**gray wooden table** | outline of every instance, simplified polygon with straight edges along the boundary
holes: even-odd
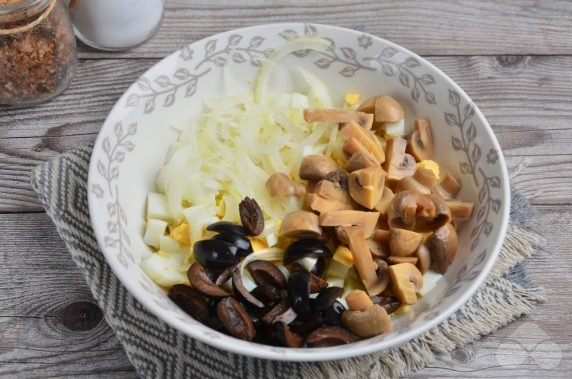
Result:
[[[279,21],[298,21],[339,25],[369,32],[391,40],[425,56],[460,84],[480,107],[493,127],[511,169],[527,164],[514,179],[514,184],[538,209],[538,228],[547,238],[551,253],[529,260],[528,269],[535,281],[546,288],[548,300],[532,313],[471,345],[458,349],[417,373],[414,377],[508,377],[523,378],[554,377],[569,378],[572,374],[572,156],[572,2],[568,0],[522,1],[424,1],[418,0],[386,1],[243,0],[195,1],[167,0],[164,22],[156,36],[147,43],[130,51],[119,53],[103,53],[80,46],[80,62],[77,75],[69,89],[53,102],[30,109],[0,111],[0,377],[44,378],[51,377],[135,377],[134,372],[117,340],[104,321],[83,280],[30,187],[29,176],[33,167],[57,154],[94,140],[105,117],[121,94],[135,79],[162,57],[187,43],[232,28]]]

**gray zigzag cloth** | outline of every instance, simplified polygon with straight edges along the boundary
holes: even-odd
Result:
[[[93,294],[139,375],[144,378],[293,378],[301,377],[322,378],[374,378],[406,375],[426,366],[436,359],[436,354],[449,352],[456,347],[466,344],[503,326],[520,316],[529,312],[542,300],[541,290],[530,281],[521,264],[524,259],[539,251],[543,243],[542,238],[526,227],[526,221],[534,217],[534,211],[526,200],[514,192],[512,196],[511,225],[499,258],[487,281],[460,310],[443,323],[410,342],[388,351],[340,361],[303,364],[271,361],[245,357],[210,347],[179,332],[159,320],[130,295],[111,271],[99,249],[90,224],[86,189],[88,166],[92,148],[88,146],[59,156],[35,169],[32,176],[32,183],[34,188],[70,252],[73,260],[83,272]]]

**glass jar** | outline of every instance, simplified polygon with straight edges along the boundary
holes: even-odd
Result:
[[[164,0],[69,0],[69,8],[76,35],[81,41],[94,48],[102,50],[115,51],[128,49],[144,42],[154,35],[160,24],[163,12]]]
[[[58,95],[66,89],[75,74],[77,63],[77,56],[75,39],[72,26],[64,4],[59,0],[0,0],[0,105],[22,106],[35,104],[47,101]]]

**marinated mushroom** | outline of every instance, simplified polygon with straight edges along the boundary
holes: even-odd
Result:
[[[431,193],[436,195],[440,197],[445,200],[451,200],[452,198],[450,194],[438,183],[437,179],[433,171],[426,168],[420,167],[416,169],[413,178],[427,188],[428,188]]]
[[[387,173],[387,180],[392,183],[398,181],[407,176],[411,176],[414,175],[416,163],[414,157],[405,152],[407,143],[403,138],[397,137],[387,139],[386,150],[387,157],[384,163],[383,167]]]
[[[418,248],[415,253],[415,257],[418,259],[417,266],[421,273],[424,274],[430,269],[431,265],[431,257],[429,249],[423,244],[421,244]]]
[[[453,198],[457,196],[460,191],[462,187],[458,180],[453,176],[449,173],[446,173],[446,174],[441,180],[440,184],[443,189]]]
[[[404,229],[396,228],[391,228],[390,231],[389,245],[390,249],[392,255],[400,257],[405,257],[413,255],[421,243],[423,239],[423,235],[415,232]]]
[[[331,158],[324,155],[315,154],[313,155],[308,155],[303,158],[300,166],[299,173],[300,178],[304,180],[309,180],[318,181],[323,179],[327,175],[339,169],[336,162]]]
[[[411,305],[417,303],[417,297],[416,293],[423,287],[423,276],[419,270],[411,263],[401,263],[389,266],[389,271],[395,294],[400,301],[404,304]]]
[[[348,173],[344,170],[339,169],[335,171],[328,174],[323,179],[337,184],[345,191],[349,190],[348,189],[347,181],[348,177]]]
[[[396,122],[404,118],[404,111],[400,103],[393,98],[385,95],[381,95],[376,97],[375,104],[375,122]]]
[[[364,311],[368,309],[373,306],[373,304],[369,296],[365,291],[357,289],[358,290],[352,290],[345,298],[347,304],[349,309],[351,310]]]
[[[426,241],[426,245],[430,252],[431,259],[433,266],[437,272],[444,274],[453,261],[457,251],[458,240],[455,228],[449,223],[447,223],[435,231]]]
[[[351,172],[365,168],[372,167],[381,167],[381,163],[371,154],[367,152],[363,151],[359,151],[354,154],[351,157],[347,162],[346,165],[348,172]]]
[[[362,112],[338,109],[304,109],[303,113],[305,121],[309,123],[317,122],[334,123],[346,123],[352,121],[359,124],[366,129],[371,129],[373,122],[374,116],[370,114]]]
[[[285,173],[276,172],[270,176],[266,182],[266,188],[271,197],[283,196],[292,195],[300,195],[305,194],[306,190],[304,184],[293,182]]]
[[[390,204],[393,199],[394,195],[393,191],[389,188],[385,186],[384,185],[382,196],[378,203],[375,205],[374,209],[379,212],[382,214],[380,215],[385,215]]]
[[[362,227],[366,237],[369,238],[373,233],[380,215],[379,212],[367,212],[352,210],[340,210],[338,211],[334,211],[323,213],[319,216],[319,224],[322,226],[341,226],[346,227],[353,226]]]
[[[409,256],[405,257],[401,256],[389,256],[387,259],[388,263],[391,265],[403,263],[409,263],[415,265],[417,264],[418,260],[418,258]]]
[[[352,204],[346,203],[336,200],[327,199],[315,193],[310,193],[307,197],[308,206],[313,210],[319,213],[324,213],[332,211],[343,210],[348,210],[353,209]]]
[[[409,136],[407,146],[407,152],[413,156],[418,161],[433,159],[434,153],[433,135],[429,120],[419,119],[415,121],[415,131]]]
[[[401,179],[398,183],[396,188],[396,192],[409,191],[416,192],[422,194],[431,194],[431,190],[422,184],[412,176],[406,176]]]
[[[380,162],[383,163],[385,160],[385,154],[376,136],[369,131],[361,127],[356,123],[351,121],[345,124],[340,130],[340,134],[348,140],[353,137],[363,145],[367,150],[370,153]]]
[[[346,229],[349,241],[350,250],[351,250],[354,261],[354,265],[365,288],[370,295],[376,295],[385,290],[387,283],[384,277],[380,277],[378,274],[378,266],[373,259],[365,239],[363,228],[359,227],[350,227]]]
[[[418,231],[419,232],[426,232],[434,230],[449,222],[451,218],[449,210],[445,202],[440,197],[433,195],[424,195],[416,193],[412,191],[404,191],[396,194],[389,207],[387,217],[389,226],[392,227]]]
[[[369,209],[373,209],[382,197],[385,178],[385,173],[379,165],[374,167],[369,167],[351,172],[348,179],[349,192],[351,197],[359,204]]]
[[[353,333],[362,338],[366,338],[381,334],[390,331],[392,326],[389,316],[385,309],[379,305],[375,304],[365,311],[356,311],[348,310],[342,313],[342,319],[343,325],[349,329]]]
[[[308,238],[317,237],[322,234],[322,229],[317,215],[311,212],[302,210],[298,210],[287,214],[283,220],[280,229],[280,236],[291,238]]]
[[[472,213],[474,207],[474,203],[470,202],[453,201],[449,201],[445,203],[449,209],[451,214],[451,218],[454,220],[468,220]]]
[[[339,183],[334,181],[326,180],[320,180],[316,185],[314,192],[318,195],[326,199],[331,200],[335,200],[347,204],[352,204],[351,198],[347,190]]]
[[[354,155],[361,152],[361,153],[365,153],[370,154],[368,150],[365,145],[361,143],[358,139],[354,137],[349,137],[343,146],[343,151],[346,155],[347,159]]]
[[[329,326],[327,327],[322,327],[313,331],[306,339],[306,344],[310,347],[328,347],[341,345],[348,344],[354,341],[354,336],[346,329],[334,326]]]

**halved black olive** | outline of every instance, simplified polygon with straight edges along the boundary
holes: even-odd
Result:
[[[297,314],[302,317],[306,317],[311,313],[310,298],[310,273],[304,270],[294,272],[289,276],[287,284],[288,298],[292,307]]]
[[[250,317],[245,308],[235,299],[231,297],[227,297],[218,302],[217,309],[217,313],[218,317],[226,329],[235,337],[249,341],[253,339],[256,333],[256,330]]]
[[[207,302],[199,291],[189,286],[181,284],[177,284],[169,290],[168,297],[183,310],[197,320],[203,323],[207,322],[209,315],[209,306]]]
[[[313,305],[315,310],[319,312],[320,311],[324,311],[328,309],[336,300],[338,298],[343,294],[343,289],[339,287],[327,287],[320,292],[315,301]]]
[[[299,317],[292,322],[289,326],[291,331],[301,336],[306,337],[315,330],[319,328],[323,325],[324,321],[324,317],[319,313],[313,313],[311,317],[307,317],[305,318]]]
[[[193,287],[202,293],[208,296],[215,297],[225,297],[231,295],[226,291],[219,287],[214,283],[213,274],[198,262],[194,262],[189,269],[187,273],[188,278]]]
[[[223,232],[212,237],[212,239],[225,241],[237,247],[238,249],[236,254],[241,258],[245,257],[253,252],[250,240],[243,235],[238,233],[232,232]]]
[[[342,327],[342,314],[346,309],[343,304],[336,300],[332,303],[330,307],[326,309],[325,314],[325,322],[327,325]]]
[[[209,225],[206,229],[209,231],[213,231],[219,233],[231,232],[240,234],[245,235],[246,231],[244,227],[240,225],[227,221],[219,221]]]
[[[286,287],[286,279],[284,275],[277,266],[272,263],[268,261],[260,260],[254,260],[246,265],[246,269],[248,270],[252,277],[255,283],[260,286],[268,284],[272,285],[276,288],[281,289]]]
[[[303,343],[303,338],[296,334],[291,331],[288,326],[281,322],[276,322],[272,324],[272,336],[275,340],[280,346],[298,348],[302,347]]]
[[[354,341],[355,337],[349,331],[344,328],[338,327],[323,327],[314,331],[307,337],[306,342],[309,347],[328,347],[341,345],[348,344]]]
[[[331,250],[327,247],[325,243],[317,239],[313,238],[311,239],[306,239],[298,240],[289,245],[286,249],[283,260],[284,264],[288,265],[304,257],[328,257],[332,255]]]
[[[198,241],[194,244],[193,249],[194,256],[197,262],[198,262],[205,267],[215,269],[223,269],[233,265],[238,262],[239,258],[237,254],[238,248],[235,246],[225,241],[209,239],[211,240],[204,240]]]
[[[251,291],[251,294],[266,305],[270,305],[275,303],[281,299],[280,292],[278,288],[270,284],[266,284],[261,286],[257,286],[254,290]]]
[[[232,282],[235,295],[237,299],[244,303],[249,303],[254,306],[258,308],[264,308],[264,304],[254,296],[245,288],[243,283],[242,278],[239,267],[235,267],[232,277]]]
[[[318,276],[322,277],[325,271],[326,264],[325,262],[325,258],[321,257],[319,258],[318,258],[314,266],[310,271],[312,273]]]

